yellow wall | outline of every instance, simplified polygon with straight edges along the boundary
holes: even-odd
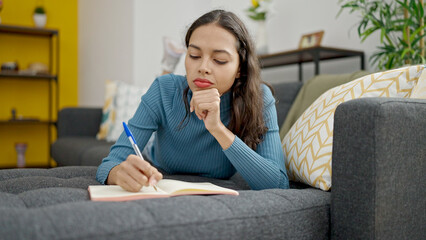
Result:
[[[59,51],[60,55],[59,62],[59,108],[67,106],[77,106],[78,72],[78,23],[77,0],[60,1],[56,0],[3,0],[3,8],[0,15],[3,24],[33,27],[32,13],[35,7],[40,4],[44,6],[47,16],[47,23],[46,28],[59,30]],[[48,119],[48,93],[49,82],[45,80],[2,79],[0,81],[0,120],[10,119],[12,107],[17,109],[17,114],[26,117],[36,117],[42,119]],[[0,167],[11,167],[16,166],[16,152],[14,146],[16,142],[26,142],[28,146],[26,156],[27,166],[47,166],[49,155],[47,126],[39,124],[7,124],[1,123],[0,128]],[[11,61],[18,61],[20,69],[26,69],[31,62],[42,62],[48,66],[49,38],[32,37],[0,33],[0,63]],[[54,128],[52,134],[53,138],[55,134]],[[56,120],[56,112],[54,116]]]

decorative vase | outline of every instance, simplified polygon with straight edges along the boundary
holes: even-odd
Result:
[[[256,51],[258,55],[265,54],[269,53],[268,52],[267,38],[266,21],[264,20],[259,20],[261,21],[257,21],[257,27],[255,40],[256,42],[255,43]]]
[[[25,167],[26,163],[25,157],[25,153],[27,148],[27,144],[25,143],[17,143],[16,142],[15,147],[17,154],[17,166],[18,168],[22,168]]]
[[[36,27],[40,28],[44,28],[46,24],[47,20],[47,18],[46,14],[41,14],[35,13],[33,16],[34,23]]]

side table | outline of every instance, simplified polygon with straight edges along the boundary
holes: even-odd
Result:
[[[299,71],[298,75],[301,82],[303,78],[303,73],[302,64],[309,62],[314,62],[315,68],[315,75],[318,75],[320,72],[320,67],[319,65],[320,61],[327,60],[342,58],[355,57],[360,57],[360,69],[365,71],[365,57],[364,52],[352,50],[335,48],[329,47],[317,46],[315,47],[305,48],[287,51],[264,55],[259,55],[259,59],[261,68],[266,68],[289,65],[298,64]]]

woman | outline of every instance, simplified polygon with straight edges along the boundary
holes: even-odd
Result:
[[[201,176],[225,179],[230,177],[238,171],[252,189],[289,188],[280,141],[275,104],[271,91],[265,84],[261,84],[259,64],[253,48],[253,44],[243,23],[235,14],[221,10],[214,10],[198,18],[191,26],[186,35],[185,42],[187,49],[185,60],[186,76],[166,75],[157,78],[143,97],[134,117],[129,120],[129,127],[140,146],[145,146],[154,131],[156,135],[150,156],[151,163],[136,156],[124,131],[111,150],[109,156],[104,159],[98,169],[97,176],[98,181],[105,184],[117,184],[129,191],[138,191],[144,186],[153,185],[163,177],[158,168],[169,174],[196,174]]]

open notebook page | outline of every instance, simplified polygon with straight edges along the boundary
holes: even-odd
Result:
[[[208,194],[208,192],[212,192],[212,194],[217,193],[227,194],[238,195],[238,192],[234,190],[221,187],[208,182],[202,182],[198,183],[167,179],[164,179],[158,182],[157,187],[168,193],[172,195],[187,194]]]

